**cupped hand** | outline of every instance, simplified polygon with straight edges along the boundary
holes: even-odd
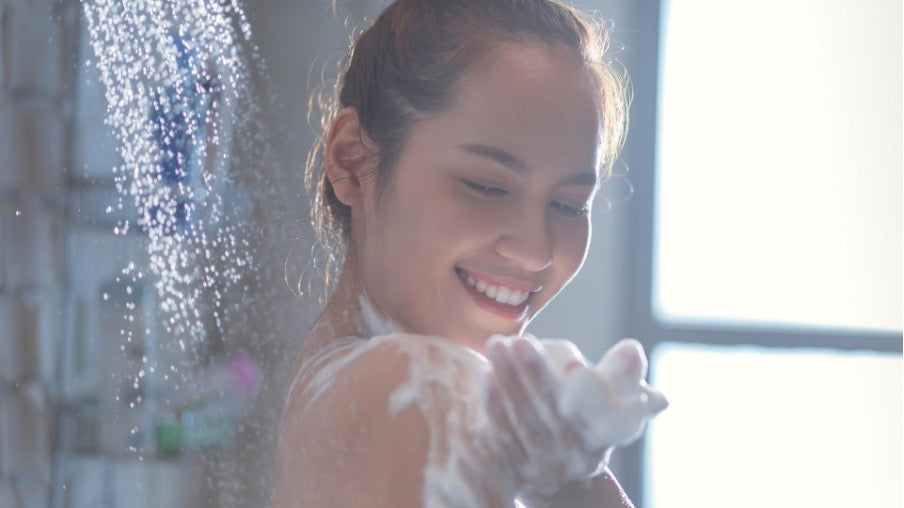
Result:
[[[646,383],[647,360],[640,343],[633,339],[623,339],[613,346],[595,366],[579,366],[571,370],[564,379],[562,392],[559,399],[559,412],[567,418],[578,423],[586,446],[591,448],[607,445],[626,445],[637,439],[642,433],[648,421],[668,406],[668,402],[662,393]]]
[[[546,493],[554,492],[564,484],[588,478],[602,470],[611,450],[609,446],[588,446],[580,431],[579,423],[560,414],[559,405],[563,384],[561,376],[540,343],[531,337],[509,338],[495,335],[487,344],[486,351],[494,370],[488,381],[487,394],[487,414],[497,429],[504,459],[510,468],[514,482],[519,490]]]

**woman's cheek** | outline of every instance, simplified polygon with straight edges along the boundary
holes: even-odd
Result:
[[[476,196],[464,190],[458,192],[455,201],[457,209],[455,215],[464,228],[484,230],[499,226],[511,212],[507,209],[513,205],[505,202],[506,197],[484,197]]]
[[[591,234],[591,224],[589,216],[574,220],[561,219],[556,225],[555,242],[557,254],[564,262],[563,270],[567,272],[566,280],[570,279],[580,268],[585,258],[590,244]]]

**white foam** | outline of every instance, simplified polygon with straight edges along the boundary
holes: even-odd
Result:
[[[359,298],[359,303],[364,324],[369,330],[369,336],[386,335],[397,333],[404,333],[404,330],[393,320],[379,312],[371,302],[363,293]]]
[[[305,402],[303,412],[307,412],[314,402],[331,389],[342,370],[363,356],[380,348],[393,347],[410,358],[407,376],[392,392],[386,402],[389,414],[394,415],[415,407],[423,417],[429,427],[429,447],[424,470],[423,507],[461,507],[510,505],[514,497],[513,483],[502,475],[503,469],[495,468],[500,474],[492,474],[493,464],[499,460],[498,432],[490,426],[484,408],[486,378],[491,369],[486,359],[478,353],[443,338],[403,333],[396,323],[379,313],[368,299],[362,295],[360,300],[362,331],[375,334],[370,338],[350,337],[334,340],[302,364],[290,388],[289,398],[300,396]]]
[[[599,447],[607,445],[627,445],[639,438],[649,420],[668,406],[665,396],[645,382],[647,361],[641,344],[633,339],[623,339],[611,348],[596,365],[588,366],[585,362],[563,374],[563,387],[558,406],[562,414],[581,423],[583,427],[582,437],[588,447]]]
[[[364,340],[359,338],[347,338],[337,341],[337,345],[309,359],[300,370],[299,380],[302,398],[306,401],[304,412],[324,393],[329,390],[342,370],[362,356],[379,348],[393,347],[410,357],[407,379],[395,388],[387,400],[387,409],[391,416],[415,407],[424,418],[429,428],[429,447],[424,472],[424,507],[454,507],[497,506],[502,499],[512,500],[515,493],[510,481],[499,475],[486,474],[499,455],[496,445],[497,433],[490,426],[482,407],[486,376],[490,370],[488,362],[480,355],[443,338],[409,334],[393,333]]]

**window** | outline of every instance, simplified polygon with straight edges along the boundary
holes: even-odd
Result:
[[[652,381],[669,395],[673,405],[650,426],[645,442],[635,449],[642,486],[625,486],[643,508],[750,506],[900,506],[902,502],[902,258],[902,5],[894,0],[866,2],[765,1],[740,3],[711,0],[663,1],[639,30],[660,34],[658,49],[628,42],[637,55],[631,72],[637,93],[627,158],[639,208],[634,281],[640,292],[632,328],[649,341]],[[643,58],[658,61],[658,70],[644,67]],[[648,112],[646,104],[657,104],[657,114]]]
[[[664,343],[655,349],[652,358],[654,383],[667,389],[672,406],[655,420],[648,431],[644,475],[647,481],[644,507],[730,507],[741,508],[817,506],[823,508],[860,506],[901,507],[902,447],[901,355],[814,349],[790,349]]]
[[[900,1],[890,0],[867,2],[816,2],[771,0],[752,3],[689,0],[666,5],[661,46],[658,161],[653,293],[654,311],[662,321],[717,321],[739,323],[902,330],[902,162]]]

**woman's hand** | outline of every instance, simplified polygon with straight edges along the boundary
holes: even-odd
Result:
[[[563,381],[563,388],[559,401],[559,412],[566,418],[579,424],[585,444],[589,448],[611,445],[624,446],[640,437],[648,421],[668,406],[668,402],[663,394],[646,383],[647,361],[641,344],[633,339],[623,339],[609,349],[600,362],[593,366],[579,365],[570,370]]]
[[[532,338],[520,337],[512,339],[496,336],[488,342],[486,351],[495,373],[488,381],[487,408],[489,417],[499,431],[504,457],[511,470],[516,487],[521,492],[554,493],[564,484],[590,478],[603,469],[612,447],[588,448],[575,423],[561,415],[558,408],[562,382],[539,342]]]

